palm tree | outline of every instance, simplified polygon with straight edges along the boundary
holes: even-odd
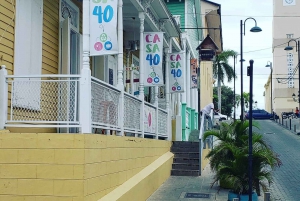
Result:
[[[243,194],[248,192],[249,187],[248,182],[249,182],[248,165],[248,135],[249,121],[236,121],[230,124],[222,122],[220,131],[211,130],[204,133],[203,140],[204,140],[210,136],[214,136],[218,140],[218,144],[209,152],[207,156],[210,160],[211,169],[216,173],[212,186],[218,181],[223,181],[231,186],[235,194]],[[272,170],[282,164],[278,156],[263,139],[262,135],[254,131],[252,135],[253,151],[253,170],[252,174],[253,182],[253,186],[259,196],[260,194],[260,185],[265,189],[267,188],[265,181],[272,184]],[[258,123],[253,122],[254,127],[258,128]]]
[[[250,97],[250,93],[244,92],[243,93],[244,104],[247,109],[249,106]],[[245,108],[243,108],[244,110],[245,112]]]
[[[213,74],[216,79],[217,77],[218,83],[217,81],[218,87],[218,108],[220,111],[221,113],[221,83],[224,84],[224,78],[226,77],[228,78],[228,82],[231,82],[232,78],[236,77],[232,66],[228,64],[228,59],[237,55],[237,54],[235,51],[231,50],[226,50],[216,56],[216,58],[213,64]]]

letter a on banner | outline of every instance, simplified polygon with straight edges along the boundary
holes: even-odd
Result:
[[[163,79],[162,63],[163,41],[163,33],[161,32],[150,32],[146,33],[146,31],[143,36],[144,40],[144,51],[145,49],[144,57],[145,79],[145,86],[157,86],[162,85],[164,84]]]
[[[90,18],[90,55],[93,56],[106,55],[117,54],[118,50],[117,27],[117,6],[118,0],[90,0],[90,14],[89,12]]]
[[[185,84],[184,80],[185,74],[185,67],[184,52],[180,52],[182,53],[172,53],[168,54],[168,58],[169,66],[167,73],[169,73],[169,79],[170,93],[180,93],[184,92]]]

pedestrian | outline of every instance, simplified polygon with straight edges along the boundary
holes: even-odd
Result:
[[[216,110],[214,109],[214,105],[215,104],[211,103],[207,105],[201,110],[201,111],[203,115],[203,113],[210,116],[211,112],[211,110],[215,111],[216,112],[220,111],[218,109]]]
[[[298,107],[296,107],[295,114],[298,118],[299,116],[299,111]]]

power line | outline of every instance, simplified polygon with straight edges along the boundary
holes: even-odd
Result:
[[[222,16],[231,17],[257,17],[264,18],[262,17],[269,18],[273,18],[273,17],[277,18],[281,18],[296,17],[300,17],[300,15],[289,15],[291,16],[283,15],[278,15],[274,16],[266,15],[250,15],[252,16],[246,15],[236,15],[222,14],[221,16],[224,17]],[[213,14],[205,13],[207,14],[195,13],[187,13],[185,14],[194,15],[204,15],[202,16],[207,15],[216,16],[220,16],[219,14]]]

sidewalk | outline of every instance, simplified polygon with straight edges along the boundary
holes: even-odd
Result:
[[[155,191],[147,200],[148,201],[204,201],[202,200],[210,201],[214,200],[223,201],[228,201],[228,189],[220,189],[218,185],[215,184],[212,188],[210,187],[213,180],[213,175],[208,164],[203,171],[201,176],[197,177],[179,176],[170,176],[165,183],[162,184],[160,188]],[[207,194],[203,196],[209,196],[209,198],[185,198],[186,193],[198,193]],[[259,197],[259,201],[264,201],[263,195]]]
[[[300,133],[300,118],[296,118],[298,119],[284,119],[283,121],[283,126],[282,123],[282,122],[280,122],[283,127],[287,128],[289,131],[291,127],[291,131],[295,133]],[[277,123],[279,123],[278,120]],[[291,126],[290,124],[291,122]]]

